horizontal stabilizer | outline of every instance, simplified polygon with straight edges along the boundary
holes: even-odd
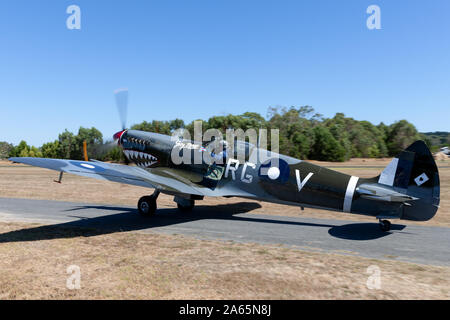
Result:
[[[360,197],[363,198],[378,201],[391,202],[404,203],[410,201],[418,200],[418,198],[410,196],[406,194],[400,193],[390,188],[382,186],[375,184],[360,184],[356,190]]]

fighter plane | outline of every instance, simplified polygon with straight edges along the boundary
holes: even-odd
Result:
[[[139,199],[137,207],[140,214],[145,217],[152,216],[157,210],[157,199],[160,193],[172,195],[180,210],[189,211],[193,209],[196,201],[209,197],[239,197],[294,206],[323,209],[370,216],[378,219],[381,230],[389,231],[391,227],[390,219],[400,219],[418,221],[427,221],[435,215],[439,207],[440,197],[440,187],[438,170],[430,151],[423,141],[416,141],[397,156],[390,163],[378,176],[371,178],[361,178],[332,170],[309,162],[264,150],[246,141],[234,141],[226,153],[222,153],[223,165],[203,162],[198,164],[174,163],[172,155],[175,148],[179,148],[178,152],[213,154],[212,143],[195,142],[157,133],[126,129],[123,121],[122,130],[114,134],[114,140],[122,149],[127,158],[134,166],[101,162],[95,160],[87,161],[35,158],[10,158],[11,161],[59,171],[61,181],[62,173],[66,173],[155,189],[152,194]],[[245,161],[239,161],[236,156],[238,149],[245,150]],[[125,108],[119,106],[123,118]],[[262,152],[266,157],[257,156]]]

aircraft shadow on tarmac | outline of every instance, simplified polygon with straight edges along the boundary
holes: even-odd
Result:
[[[210,219],[239,221],[255,223],[262,223],[305,226],[310,227],[327,228],[330,235],[337,238],[349,240],[373,240],[387,236],[392,232],[382,232],[379,228],[377,223],[353,223],[342,225],[323,224],[310,222],[288,221],[269,219],[265,216],[260,218],[255,215],[250,217],[246,216],[239,216],[238,214],[246,213],[261,207],[258,203],[250,202],[241,202],[227,205],[197,205],[192,212],[184,213],[180,212],[176,209],[166,208],[159,209],[156,215],[149,218],[141,217],[136,210],[125,207],[119,207],[95,205],[77,206],[66,211],[79,211],[88,210],[119,211],[117,213],[95,217],[87,217],[72,215],[68,216],[79,219],[74,221],[30,228],[13,231],[0,234],[0,243],[19,242],[71,238],[82,236],[87,237],[120,232],[134,231],[180,224],[193,221]],[[392,230],[402,230],[406,226],[392,224]]]

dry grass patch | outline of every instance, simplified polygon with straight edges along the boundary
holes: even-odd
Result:
[[[101,235],[92,230],[73,228],[41,228],[38,224],[0,223],[0,231],[3,239],[0,244],[0,299],[229,299],[450,299],[450,268],[420,265],[394,261],[384,261],[350,256],[302,251],[295,248],[237,243],[230,241],[219,241],[201,240],[183,236],[129,232]],[[78,265],[81,269],[81,290],[70,290],[66,289],[67,269],[68,265]],[[367,269],[371,265],[377,265],[381,270],[381,290],[370,290],[366,287]],[[53,240],[33,240],[40,232],[45,239],[51,232]]]

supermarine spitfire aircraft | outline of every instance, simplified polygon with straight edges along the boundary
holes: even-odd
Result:
[[[210,163],[192,164],[177,164],[172,161],[171,153],[174,148],[183,145],[183,151],[210,152],[209,145],[196,145],[193,141],[175,140],[169,135],[124,129],[126,103],[117,98],[123,129],[114,135],[114,139],[121,148],[129,161],[133,162],[135,166],[107,163],[93,160],[85,161],[36,158],[10,158],[11,161],[54,170],[67,173],[155,189],[152,195],[142,197],[138,202],[138,212],[144,216],[152,216],[157,208],[157,198],[160,193],[171,194],[181,211],[193,210],[196,200],[201,200],[205,197],[239,197],[296,206],[323,209],[372,216],[378,219],[382,230],[390,231],[390,219],[399,219],[419,221],[426,221],[432,218],[439,208],[440,194],[440,186],[437,166],[429,150],[423,141],[417,141],[393,159],[380,175],[372,178],[359,178],[280,154],[268,152],[269,157],[262,161],[257,157],[251,157],[261,151],[255,145],[245,142],[232,146],[234,151],[227,153],[221,172],[213,176]],[[245,148],[245,163],[236,159],[235,155],[238,148]],[[252,163],[247,159],[257,159]]]

